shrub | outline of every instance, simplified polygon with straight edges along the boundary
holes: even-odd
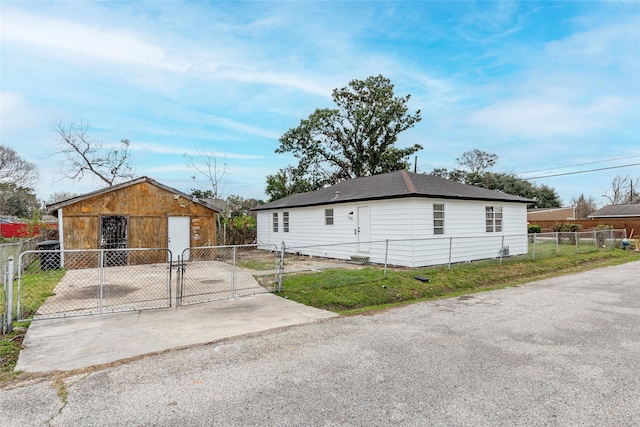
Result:
[[[613,226],[605,225],[598,225],[596,229],[596,233],[597,246],[600,247],[604,247],[607,238],[613,238],[611,231],[612,229],[613,231]]]
[[[562,243],[563,239],[566,238],[568,239],[569,243],[574,244],[576,243],[576,237],[575,233],[581,231],[582,227],[580,224],[570,223],[559,223],[554,227],[553,231],[558,232],[558,239],[559,243]]]
[[[541,227],[540,225],[530,224],[528,226],[528,233],[531,234],[536,233],[540,233],[541,231]]]

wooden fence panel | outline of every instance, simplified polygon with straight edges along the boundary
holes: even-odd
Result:
[[[534,221],[530,222],[530,225],[537,225],[541,226],[543,232],[548,232],[553,231],[554,227],[560,224],[579,224],[582,228],[583,231],[597,229],[599,225],[603,225],[610,226],[614,229],[626,229],[627,233],[627,237],[631,235],[631,231],[633,230],[634,236],[640,236],[640,218],[617,218],[615,219],[597,219],[575,220],[555,221],[551,220],[539,221]]]

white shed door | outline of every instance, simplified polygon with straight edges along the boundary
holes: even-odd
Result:
[[[184,256],[184,260],[189,260],[189,251],[184,251],[190,247],[190,217],[184,216],[170,216],[168,219],[168,247],[171,252],[172,260],[177,262],[178,256]]]
[[[361,206],[357,208],[357,230],[358,252],[368,253],[369,252],[371,236],[370,233],[370,221],[369,206]]]

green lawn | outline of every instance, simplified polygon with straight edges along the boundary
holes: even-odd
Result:
[[[23,274],[21,282],[21,314],[22,318],[29,318],[35,314],[38,309],[48,297],[52,295],[53,290],[57,284],[62,278],[67,270],[59,269],[57,270],[49,270],[36,273],[29,273]],[[16,294],[13,298],[17,298]]]
[[[446,297],[515,285],[534,280],[568,273],[640,260],[640,254],[629,251],[615,250],[597,251],[575,254],[575,246],[569,255],[548,257],[541,259],[522,258],[508,259],[501,266],[494,260],[481,261],[453,265],[450,270],[445,266],[417,269],[390,269],[385,280],[382,268],[371,266],[357,270],[339,269],[300,274],[285,274],[282,289],[279,295],[307,305],[345,314],[385,308],[389,306],[423,300]],[[430,279],[427,284],[414,278],[419,275]]]
[[[31,317],[48,297],[52,295],[52,291],[65,274],[66,270],[56,270],[40,271],[38,265],[28,270],[22,276],[21,287],[22,291],[20,296],[22,309],[21,316],[25,318]],[[7,382],[19,375],[14,370],[22,344],[29,322],[20,323],[14,322],[14,332],[10,334],[0,336],[0,384]],[[18,299],[17,290],[14,296],[14,301]]]

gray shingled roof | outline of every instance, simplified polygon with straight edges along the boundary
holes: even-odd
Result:
[[[496,201],[527,203],[534,203],[534,200],[457,182],[431,175],[419,174],[403,170],[382,174],[352,179],[312,192],[297,194],[255,207],[253,211],[285,208],[311,206],[359,201],[388,199],[410,197],[422,197],[452,199]]]
[[[589,215],[588,218],[621,217],[640,217],[640,204],[627,204],[623,205],[609,205],[605,206]]]

